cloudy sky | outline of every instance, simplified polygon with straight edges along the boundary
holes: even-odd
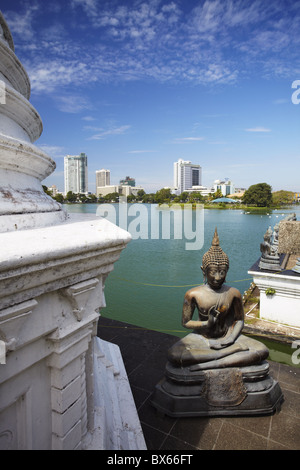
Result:
[[[209,187],[215,179],[230,178],[238,188],[261,182],[268,182],[275,190],[284,189],[300,191],[300,100],[300,34],[300,0],[78,0],[1,0],[1,9],[12,32],[16,53],[28,72],[32,88],[30,100],[41,116],[45,130],[36,144],[44,149],[56,161],[57,169],[44,183],[48,185],[55,184],[63,191],[63,155],[84,152],[88,155],[89,190],[95,192],[95,170],[103,168],[111,169],[111,184],[117,184],[121,178],[131,175],[148,193],[173,184],[173,163],[181,157],[203,167],[203,184]]]

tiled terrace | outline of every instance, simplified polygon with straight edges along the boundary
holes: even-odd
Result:
[[[274,362],[270,363],[271,376],[279,382],[284,395],[284,401],[280,412],[269,416],[252,417],[174,418],[160,415],[151,405],[150,399],[156,384],[163,377],[166,361],[166,351],[174,342],[179,341],[177,337],[109,319],[100,316],[98,334],[101,338],[116,344],[120,347],[131,388],[139,416],[148,450],[190,451],[201,450],[298,450],[300,446],[300,368],[292,367]]]

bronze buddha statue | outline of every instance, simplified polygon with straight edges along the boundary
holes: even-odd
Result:
[[[194,331],[175,344],[168,352],[168,358],[171,363],[182,367],[191,366],[190,370],[200,370],[225,367],[243,366],[258,363],[267,358],[269,350],[261,343],[240,334],[244,325],[244,312],[241,294],[238,289],[225,285],[224,283],[229,266],[229,259],[220,246],[216,228],[210,249],[203,256],[201,268],[206,280],[205,284],[189,290],[185,295],[182,314],[182,322],[183,326]],[[196,308],[198,312],[198,319],[193,321],[192,317]]]
[[[203,256],[201,267],[205,278],[205,283],[186,292],[182,312],[182,322],[183,326],[194,331],[175,343],[167,352],[168,359],[165,370],[165,377],[156,385],[151,404],[159,411],[173,417],[229,415],[246,415],[269,414],[280,408],[283,397],[279,384],[269,374],[269,365],[266,360],[269,351],[261,342],[241,334],[244,326],[244,312],[241,294],[237,289],[224,284],[229,265],[229,259],[220,247],[218,234],[216,229],[211,247]],[[192,319],[196,309],[198,313],[198,319]]]

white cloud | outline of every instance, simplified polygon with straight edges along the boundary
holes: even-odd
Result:
[[[97,119],[91,116],[85,116],[81,118],[83,119],[82,120],[91,122],[96,120]]]
[[[52,158],[54,159],[59,158],[63,158],[66,154],[64,147],[50,145],[44,144],[39,146],[42,150]]]
[[[74,8],[78,6],[78,7],[82,7],[82,8],[86,13],[88,16],[92,16],[93,17],[97,16],[97,0],[71,0],[71,4]]]
[[[290,103],[290,100],[289,100],[285,98],[280,98],[275,100],[274,99],[273,104],[279,105],[283,104]]]
[[[40,61],[38,60],[34,63],[30,64],[29,61],[27,68],[31,83],[33,92],[52,92],[56,89],[64,87],[76,83],[81,84],[89,79],[89,72],[86,64],[78,61],[66,61],[58,59],[52,59]]]
[[[245,2],[241,0],[206,0],[195,7],[188,2],[171,1],[167,2],[133,0],[129,5],[118,2],[91,0],[71,0],[70,20],[65,29],[49,15],[48,27],[38,30],[39,18],[43,13],[42,7],[34,5],[19,13],[8,13],[9,25],[17,39],[22,61],[29,72],[33,93],[53,92],[65,86],[81,87],[92,82],[102,83],[146,79],[164,82],[182,82],[196,84],[234,84],[239,79],[259,74],[268,78],[276,76],[284,77],[300,69],[299,49],[300,39],[300,28],[299,1],[286,6],[282,0]]]
[[[135,154],[150,153],[157,152],[153,150],[133,150],[131,151],[126,152],[129,154]]]
[[[203,141],[204,139],[204,137],[183,137],[181,138],[175,138],[173,142],[176,143],[185,143],[194,142]]]
[[[257,127],[253,128],[249,128],[245,129],[245,131],[250,132],[260,132],[258,133],[264,132],[262,133],[267,132],[271,132],[271,129],[270,129],[263,127]]]
[[[91,108],[91,106],[87,99],[84,96],[76,94],[78,95],[65,95],[57,96],[56,101],[57,99],[58,108],[63,112],[75,114]]]
[[[26,5],[25,11],[20,13],[9,11],[5,14],[5,18],[9,26],[10,30],[13,35],[19,36],[23,38],[23,40],[32,40],[34,37],[33,19],[34,19],[36,13],[39,9],[38,5],[34,4]]]
[[[98,132],[97,132],[91,136],[88,140],[102,140],[109,136],[114,135],[120,135],[125,134],[127,130],[128,130],[132,127],[129,125],[124,125],[117,127],[113,127],[105,130],[105,129],[100,128],[100,129],[89,127],[91,126],[86,126],[86,129],[91,129],[98,130]]]

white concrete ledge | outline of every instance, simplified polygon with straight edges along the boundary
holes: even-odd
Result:
[[[132,394],[120,351],[118,346],[98,338],[94,338],[94,378],[95,382],[94,396],[95,410],[94,417],[95,419],[93,431],[87,434],[83,444],[83,449],[88,450],[98,450],[102,449],[111,450],[146,450],[146,445]]]
[[[276,322],[293,327],[300,327],[300,276],[294,275],[294,276],[282,273],[277,274],[268,272],[258,271],[248,271],[249,274],[253,276],[253,282],[256,284],[260,291],[260,318]],[[268,289],[274,289],[274,294],[270,295],[266,293]]]

